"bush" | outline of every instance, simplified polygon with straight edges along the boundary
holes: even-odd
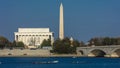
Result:
[[[24,47],[24,43],[22,42],[16,42],[16,47]]]
[[[47,40],[43,40],[42,45],[41,43],[41,48],[47,46],[51,46],[51,40],[49,39]],[[40,47],[39,46],[39,48],[40,48]]]
[[[9,45],[9,43],[8,39],[2,36],[0,36],[0,48],[3,48]]]
[[[76,51],[76,49],[77,45],[75,45],[71,46],[71,40],[70,42],[69,38],[66,38],[62,40],[58,39],[53,43],[53,49],[55,53],[64,54],[69,54],[77,52]],[[76,42],[75,44],[77,44]]]

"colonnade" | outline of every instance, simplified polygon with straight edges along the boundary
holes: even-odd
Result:
[[[32,34],[15,34],[15,41],[20,41],[24,43],[25,45],[32,46],[33,45],[37,47],[40,45],[41,45],[41,44],[45,38],[47,40],[48,39],[53,40],[53,35],[51,34],[38,35]]]

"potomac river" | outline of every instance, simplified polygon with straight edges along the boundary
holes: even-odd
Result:
[[[44,58],[40,57],[42,58],[34,57],[1,57],[0,60],[0,68],[120,68],[120,58],[99,58],[101,57],[95,58],[81,57],[82,58],[74,57],[63,57],[65,58],[61,57],[48,57]],[[52,63],[55,61],[57,63]]]
[[[1,50],[0,51],[0,68],[120,68],[120,58],[113,58],[97,57],[92,58],[88,57],[78,57],[78,55],[55,55],[50,53],[49,50],[41,49],[34,50],[26,49],[3,49]]]

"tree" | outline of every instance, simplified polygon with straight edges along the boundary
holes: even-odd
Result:
[[[12,43],[12,47],[16,47],[16,42],[15,39]]]
[[[117,38],[111,38],[111,45],[117,45]]]
[[[25,46],[23,42],[16,42],[16,46],[14,47],[24,47]]]
[[[102,45],[102,38],[92,38],[89,42],[90,47],[91,45],[100,46]]]
[[[82,41],[78,44],[81,44],[78,46],[82,47],[85,47],[86,46],[84,42]]]
[[[3,48],[9,45],[9,43],[8,39],[2,36],[0,36],[0,48]]]
[[[66,38],[62,40],[58,39],[53,43],[53,48],[55,53],[61,53],[59,54],[66,53],[68,54],[70,50],[69,51],[70,47],[70,40],[67,38]]]
[[[79,47],[80,45],[79,41],[75,40],[74,40],[72,45],[74,46],[72,47]]]
[[[111,45],[111,39],[109,37],[105,37],[103,40],[103,45]]]
[[[117,45],[120,45],[120,38],[117,38]]]
[[[51,40],[50,39],[46,40],[47,39],[43,40],[42,45],[41,43],[41,48],[45,46],[51,46]]]
[[[80,46],[80,45],[79,41],[75,40],[73,40],[73,42],[69,45],[72,45],[70,48],[71,51],[69,52],[74,53],[76,52],[76,48]]]
[[[92,45],[98,46],[105,45],[119,45],[120,43],[120,38],[112,38],[108,37],[105,37],[101,38],[93,38],[89,41],[90,45],[89,43],[90,47]]]
[[[62,40],[59,39],[55,40],[54,44],[53,42],[53,49],[55,53],[65,54],[63,53],[67,54],[72,53],[76,53],[76,47],[79,46],[79,42],[77,40],[72,42],[74,43],[72,45],[74,46],[71,46],[71,42],[69,38],[65,37],[67,38],[65,38]]]
[[[118,43],[118,39],[117,38],[113,38],[105,37],[103,40],[103,45],[117,45]]]

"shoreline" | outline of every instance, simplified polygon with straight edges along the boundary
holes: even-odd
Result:
[[[94,57],[86,56],[82,56],[75,54],[56,54],[54,55],[41,55],[43,56],[37,55],[21,55],[23,56],[19,55],[9,55],[3,56],[5,55],[0,55],[0,58],[5,57],[16,57],[17,58],[18,57],[23,58],[21,57],[32,58],[30,57],[39,58],[53,58],[51,57],[56,58],[58,57],[59,59],[59,57],[64,58],[72,57],[73,58],[81,58],[85,57],[92,58],[120,58],[120,57]]]
[[[33,58],[31,57],[36,58],[70,58],[68,57],[77,58],[82,58],[86,57],[91,58],[120,58],[118,57],[95,57],[83,56],[73,55],[69,55],[65,54],[67,55],[58,55],[46,56],[29,56],[31,55],[27,56],[14,56],[16,55],[12,56],[14,55],[8,56],[0,56],[0,58],[8,57],[9,59],[9,57],[20,58]]]
[[[4,50],[0,50],[0,57],[80,57],[80,55],[74,54],[58,54],[50,53],[50,51],[49,50],[41,49],[34,50],[26,49],[23,50],[19,49],[12,49],[14,50],[6,49],[2,49]]]
[[[26,58],[33,58],[31,57],[36,58],[70,58],[68,57],[77,58],[81,58],[85,57],[92,58],[120,58],[120,57],[93,57],[85,56],[73,55],[69,55],[65,54],[67,55],[53,55],[49,56],[51,55],[47,56],[49,55],[45,56],[34,56],[36,55],[32,56],[34,55],[24,56],[18,56],[14,55],[8,56],[10,55],[6,56],[0,56],[0,58],[9,57],[7,58],[11,57],[18,58],[23,58],[21,57]]]
[[[50,57],[74,57],[72,58],[81,57],[93,57],[97,58],[94,56],[85,56],[78,54],[60,54],[50,53],[50,51],[48,50],[41,49],[35,50],[23,49],[25,50],[15,49],[11,50],[9,49],[2,49],[4,50],[0,50],[0,57],[42,57],[40,58],[45,57],[45,58]],[[120,58],[117,56],[113,56],[108,55],[104,56],[104,58]]]
[[[24,56],[16,55],[5,55],[7,56],[2,55],[4,56],[0,55],[0,57],[38,57],[42,58],[46,57],[44,58],[51,57],[74,57],[72,58],[77,57],[86,57],[84,56],[72,55],[67,55],[69,54],[63,55],[59,54],[61,55],[56,54],[58,55],[44,55],[40,56],[36,55],[24,55],[26,56],[22,55]]]

